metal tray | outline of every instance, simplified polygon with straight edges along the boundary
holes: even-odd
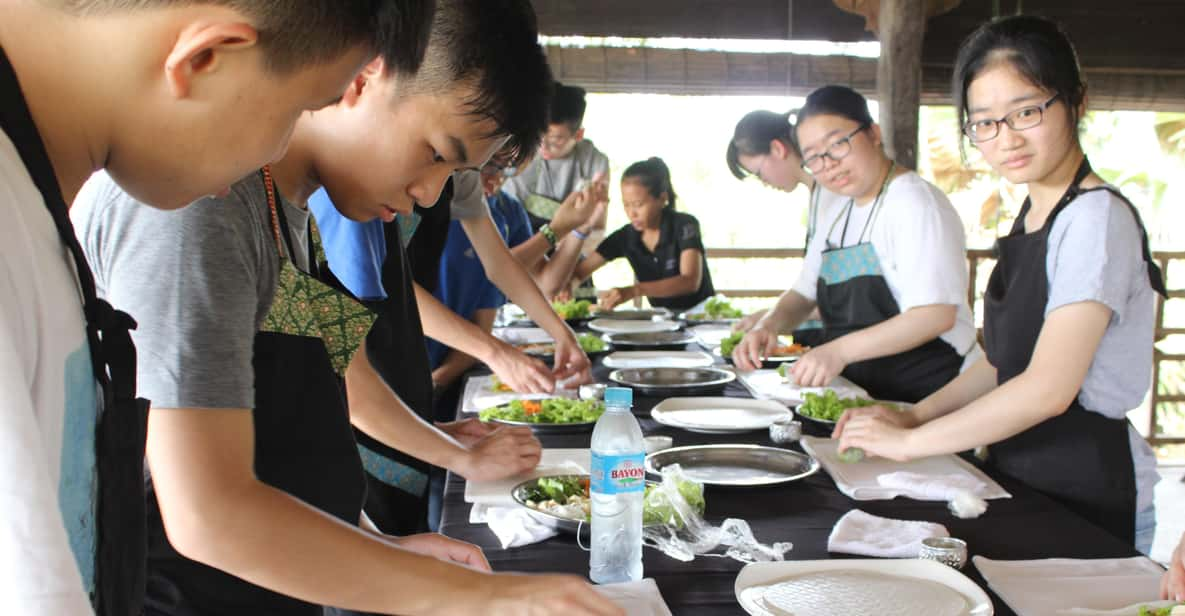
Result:
[[[490,419],[489,422],[512,426],[518,426],[531,428],[535,432],[542,434],[563,434],[572,433],[591,432],[597,422],[565,423],[540,423],[524,422],[500,419]]]
[[[512,488],[511,495],[516,504],[528,511],[531,516],[545,525],[558,531],[574,534],[580,533],[587,536],[590,532],[590,526],[588,522],[581,523],[581,521],[555,514],[547,511],[543,511],[527,506],[525,496],[526,490],[535,485],[537,481],[544,477],[538,477],[518,484]],[[589,475],[573,475],[551,475],[547,477],[576,477],[587,478]],[[657,485],[658,482],[648,480],[646,483],[650,485]]]
[[[623,349],[676,350],[682,350],[688,345],[696,341],[695,335],[686,331],[672,331],[667,332],[630,333],[620,334],[607,334],[602,337],[614,347]]]
[[[818,472],[820,465],[816,460],[804,454],[785,449],[753,445],[707,445],[680,447],[664,450],[647,456],[645,464],[648,473],[658,474],[666,465],[679,464],[687,478],[707,485],[726,486],[761,486],[781,484],[799,480]]]
[[[664,308],[654,308],[652,309],[623,309],[599,312],[593,314],[592,318],[608,318],[622,320],[653,320],[657,318],[665,319],[671,317],[671,311]]]
[[[737,379],[735,372],[719,368],[637,368],[616,370],[610,373],[609,379],[622,385],[628,386],[650,395],[690,395],[721,390],[729,383]]]

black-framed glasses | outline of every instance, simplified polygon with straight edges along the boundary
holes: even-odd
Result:
[[[801,166],[812,173],[817,173],[825,167],[825,158],[836,162],[840,161],[851,153],[851,140],[857,135],[870,127],[871,123],[865,122],[844,137],[831,144],[822,152],[804,159]]]
[[[979,143],[991,140],[998,136],[1001,124],[1007,124],[1013,131],[1021,131],[1030,129],[1040,125],[1043,119],[1043,112],[1060,97],[1060,93],[1056,93],[1042,104],[1023,107],[1012,111],[998,119],[984,119],[966,123],[963,127],[963,132],[972,142]]]

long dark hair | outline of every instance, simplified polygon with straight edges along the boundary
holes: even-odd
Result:
[[[667,195],[667,201],[663,206],[674,210],[676,203],[676,194],[672,186],[669,168],[660,157],[652,157],[646,160],[633,163],[622,173],[622,181],[631,180],[639,183],[646,188],[651,196],[657,198],[661,197],[664,191]]]
[[[1007,62],[1025,79],[1035,86],[1057,94],[1067,106],[1072,126],[1077,126],[1081,118],[1079,112],[1086,95],[1086,85],[1073,44],[1059,24],[1045,18],[1030,16],[1012,16],[997,19],[982,25],[965,39],[961,45],[956,60],[952,83],[952,95],[956,106],[960,132],[968,119],[967,91],[971,83],[981,72],[998,62]]]
[[[745,179],[750,173],[739,163],[739,156],[757,156],[770,154],[770,141],[777,140],[782,141],[790,150],[801,157],[801,152],[794,134],[794,126],[790,119],[797,114],[797,109],[783,114],[764,110],[757,110],[747,114],[738,122],[734,131],[734,135],[727,148],[726,159],[729,169],[737,179]]]

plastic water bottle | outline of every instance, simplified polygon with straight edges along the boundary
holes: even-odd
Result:
[[[641,429],[631,412],[632,390],[625,388],[608,388],[605,393],[606,411],[596,423],[591,440],[591,543],[590,576],[595,583],[604,584],[642,580],[642,520],[645,480],[644,460],[645,446]]]

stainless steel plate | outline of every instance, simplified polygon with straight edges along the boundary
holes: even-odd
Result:
[[[624,309],[601,312],[597,312],[593,318],[607,318],[623,320],[653,320],[657,318],[669,318],[671,315],[671,311],[664,308],[655,308],[651,309]]]
[[[499,419],[491,419],[488,421],[505,425],[527,427],[540,434],[556,434],[571,433],[590,432],[595,426],[595,422],[567,423],[536,423],[530,422]]]
[[[754,445],[706,445],[672,448],[649,455],[645,460],[646,471],[657,475],[666,465],[679,464],[687,478],[707,485],[730,486],[759,486],[780,484],[800,480],[819,471],[819,463],[809,456],[791,450]]]
[[[654,332],[638,333],[608,334],[603,337],[614,347],[626,349],[630,348],[639,349],[682,349],[696,340],[695,335],[686,331],[671,331],[669,332]]]
[[[581,520],[561,516],[551,512],[532,508],[527,505],[525,496],[528,490],[533,487],[541,477],[525,481],[513,487],[511,493],[513,500],[520,506],[528,510],[530,515],[544,524],[559,531],[574,534],[579,531],[586,535],[590,532],[589,524],[585,522],[581,531]],[[577,477],[587,479],[589,475],[552,475],[551,477]],[[647,484],[656,485],[655,481],[646,481]]]
[[[608,375],[611,381],[637,389],[646,394],[684,395],[720,390],[737,378],[735,373],[729,370],[707,367],[709,368],[639,368],[615,370]]]

